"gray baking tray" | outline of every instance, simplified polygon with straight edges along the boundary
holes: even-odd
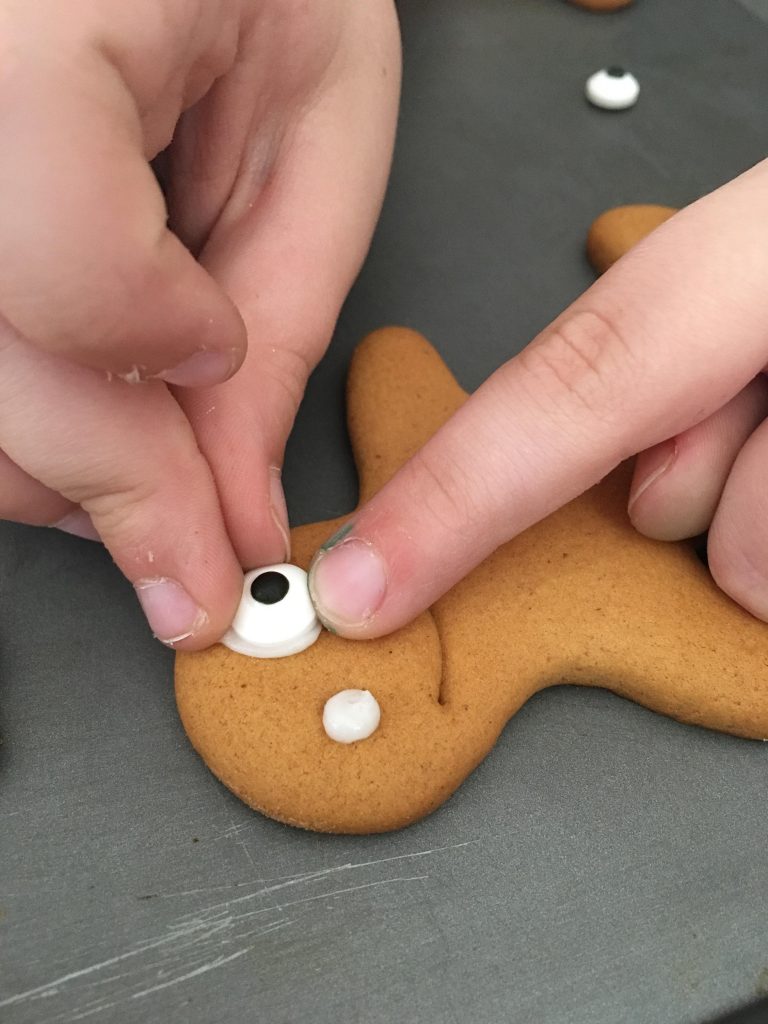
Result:
[[[171,654],[150,638],[130,589],[98,546],[53,532],[3,524],[0,531],[0,1020],[5,1024],[93,1022],[455,1024],[691,1024],[768,989],[768,747],[676,724],[603,692],[564,687],[535,697],[510,723],[493,753],[443,809],[405,832],[373,838],[323,837],[282,827],[251,812],[218,784],[189,747],[174,710]],[[768,30],[756,1],[644,0],[619,15],[596,18],[556,0],[404,0],[405,75],[402,117],[391,187],[370,256],[343,312],[330,353],[311,382],[287,456],[289,506],[295,523],[343,513],[355,502],[355,480],[344,429],[342,388],[351,350],[365,332],[384,323],[406,323],[427,334],[469,390],[521,347],[593,279],[581,253],[588,224],[604,208],[627,201],[684,204],[762,158],[767,148]],[[637,108],[616,116],[595,111],[583,101],[583,81],[596,68],[619,62],[634,70],[643,88]]]

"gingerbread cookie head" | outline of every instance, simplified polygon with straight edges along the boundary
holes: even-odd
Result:
[[[309,525],[292,531],[295,566],[268,567],[245,577],[242,605],[228,641],[201,653],[177,653],[176,693],[179,712],[191,741],[213,772],[245,802],[275,819],[319,831],[362,833],[390,830],[417,820],[441,804],[489,752],[507,721],[534,692],[561,682],[599,685],[680,720],[760,739],[768,737],[768,629],[718,591],[690,545],[653,542],[636,534],[626,515],[630,468],[623,465],[598,486],[500,548],[412,624],[386,638],[352,642],[316,629],[303,575],[315,551],[345,520]],[[466,398],[429,343],[410,330],[388,329],[371,335],[356,352],[349,377],[348,419],[365,502]],[[297,612],[295,620],[278,613],[282,642],[301,647],[285,657],[254,657],[230,646],[270,642],[265,616],[292,593]]]

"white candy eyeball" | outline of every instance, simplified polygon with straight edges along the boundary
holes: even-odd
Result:
[[[378,727],[381,715],[379,705],[375,697],[368,690],[349,689],[338,692],[326,702],[323,713],[323,726],[328,736],[335,741],[347,744],[368,738]]]
[[[277,658],[295,654],[311,646],[317,639],[321,631],[321,626],[310,598],[306,573],[296,565],[281,564],[250,571],[245,575],[242,597],[232,625],[220,642],[237,653],[262,658]]]
[[[639,96],[640,86],[635,76],[620,67],[614,66],[596,72],[588,79],[586,85],[586,97],[593,105],[606,110],[622,110],[631,107],[636,103]]]

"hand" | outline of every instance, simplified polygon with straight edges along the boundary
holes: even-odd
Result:
[[[627,457],[638,453],[628,512],[638,530],[667,541],[693,536],[709,528],[709,566],[718,585],[757,617],[768,619],[768,422],[768,388],[762,372],[768,361],[768,254],[764,228],[768,217],[768,160],[670,219],[614,266],[521,353],[494,373],[460,410],[362,510],[341,543],[316,557],[309,580],[321,617],[343,636],[374,638],[409,622],[504,542],[589,488]]]
[[[135,587],[156,636],[188,650],[217,640],[231,620],[241,591],[241,568],[287,557],[287,520],[279,476],[283,447],[308,375],[327,345],[340,306],[365,254],[384,190],[393,139],[399,80],[399,44],[392,0],[341,0],[316,6],[281,0],[78,0],[78,4],[1,0],[0,183],[0,517],[60,527],[102,540]],[[161,151],[166,204],[149,163]]]

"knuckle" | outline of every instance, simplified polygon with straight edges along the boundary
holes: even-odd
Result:
[[[88,495],[81,502],[83,508],[89,513],[103,535],[107,538],[121,537],[129,541],[133,540],[137,543],[145,539],[152,521],[151,511],[156,497],[156,491],[149,481],[138,480],[121,486],[116,484],[105,488],[101,488],[99,493]]]
[[[482,521],[484,507],[481,493],[477,484],[457,460],[450,458],[440,458],[422,449],[412,457],[411,466],[414,485],[411,493],[421,516],[426,518],[445,537],[458,543],[466,543],[477,523]]]
[[[77,482],[63,491],[68,499],[82,506],[90,515],[105,538],[116,540],[128,548],[145,544],[150,536],[168,527],[167,511],[173,508],[181,510],[184,495],[196,490],[202,481],[201,472],[202,457],[197,451],[189,452],[186,446],[169,439],[167,447],[154,456],[119,471],[111,466],[92,466],[85,483],[77,476]]]
[[[282,347],[274,347],[266,351],[262,369],[271,383],[283,393],[287,400],[291,413],[295,412],[301,402],[311,370],[309,360],[297,349]]]
[[[602,425],[621,422],[628,394],[627,386],[635,370],[633,354],[620,329],[608,314],[591,310],[581,310],[566,317],[540,339],[523,351],[519,358],[520,364],[532,381],[535,395],[547,404],[549,413],[554,411],[581,423],[598,421]]]

